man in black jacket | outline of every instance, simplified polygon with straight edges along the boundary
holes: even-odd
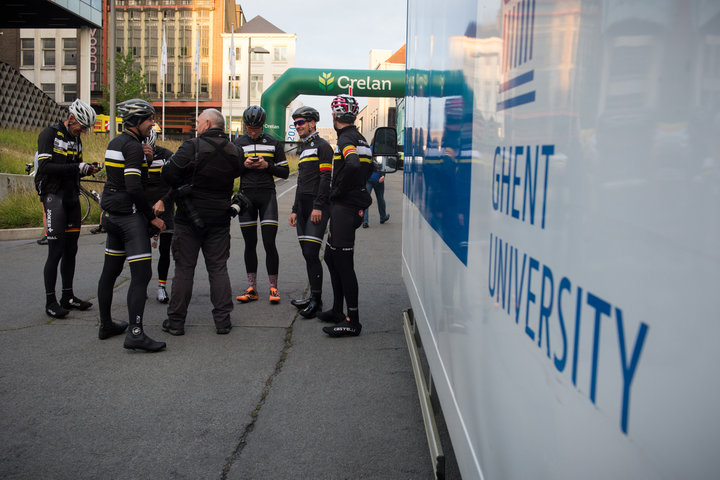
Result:
[[[229,141],[224,133],[225,122],[222,113],[215,109],[206,109],[198,116],[197,125],[198,137],[184,142],[162,169],[162,177],[173,189],[178,208],[175,218],[175,230],[172,248],[175,270],[167,318],[162,325],[163,330],[173,335],[183,335],[188,306],[191,301],[195,268],[200,250],[202,250],[209,277],[212,312],[217,334],[228,334],[232,327],[230,315],[233,309],[232,292],[227,266],[230,249],[230,233],[231,201],[234,180],[241,173],[241,157],[236,147]]]

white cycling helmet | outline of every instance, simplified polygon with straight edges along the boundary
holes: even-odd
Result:
[[[146,138],[145,143],[150,146],[154,148],[158,136],[156,130],[152,127],[149,134]]]
[[[117,109],[118,115],[122,118],[124,123],[129,126],[136,126],[143,122],[148,118],[155,113],[154,107],[146,100],[138,98],[134,98],[117,104]]]
[[[79,99],[76,99],[68,108],[70,114],[72,114],[79,123],[88,128],[90,128],[96,123],[96,114],[94,110],[91,106]]]
[[[334,98],[331,103],[331,109],[336,119],[343,121],[347,121],[354,122],[359,110],[359,106],[357,100],[352,96],[345,94],[341,94]]]

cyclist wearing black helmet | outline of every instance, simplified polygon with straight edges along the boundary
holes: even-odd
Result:
[[[289,219],[289,224],[297,229],[297,234],[303,256],[306,262],[307,272],[310,285],[310,296],[304,299],[292,300],[291,304],[300,310],[300,315],[306,318],[313,318],[322,306],[322,293],[323,269],[319,254],[329,217],[329,196],[332,167],[333,150],[329,143],[320,137],[316,129],[316,124],[319,120],[319,112],[312,107],[304,106],[297,109],[292,115],[296,129],[301,138],[299,152],[297,189],[295,199]]]
[[[105,339],[123,333],[128,326],[125,322],[117,323],[112,321],[111,312],[114,285],[123,268],[126,258],[129,264],[131,277],[127,298],[128,315],[130,325],[124,343],[125,348],[156,352],[166,348],[166,343],[154,341],[143,332],[143,320],[147,286],[152,276],[150,231],[160,232],[165,229],[164,221],[156,216],[145,191],[148,179],[148,166],[142,144],[154,125],[154,107],[144,99],[132,99],[118,104],[117,108],[125,127],[123,132],[109,143],[105,156],[107,179],[101,202],[103,211],[102,224],[107,233],[104,264],[98,286],[98,297],[100,317],[99,339]]]
[[[270,286],[269,302],[278,303],[280,299],[277,283],[279,267],[279,256],[275,243],[278,227],[278,209],[274,177],[288,179],[289,169],[282,142],[263,132],[266,114],[262,107],[254,105],[247,108],[243,115],[246,134],[236,138],[233,143],[240,149],[244,161],[241,170],[240,191],[250,200],[251,204],[247,211],[239,215],[241,230],[245,243],[244,258],[249,286],[244,293],[236,297],[237,302],[245,303],[257,300],[257,273],[258,261],[256,249],[257,241],[257,220],[259,215],[263,242],[266,255],[266,265]]]
[[[81,210],[78,198],[80,177],[96,173],[99,169],[96,164],[85,163],[83,157],[81,135],[94,125],[96,118],[95,111],[86,103],[77,98],[68,108],[70,114],[65,121],[43,129],[38,138],[38,165],[35,180],[37,190],[44,207],[47,224],[48,255],[44,269],[44,281],[46,293],[46,314],[55,318],[64,318],[71,309],[86,310],[91,307],[92,303],[76,298],[73,292],[73,285],[78,241],[81,224]],[[59,264],[62,282],[62,296],[58,304],[55,291]]]
[[[336,325],[322,328],[324,332],[333,337],[360,335],[362,326],[359,321],[358,304],[358,285],[354,267],[354,251],[355,231],[362,223],[363,211],[371,205],[372,201],[365,187],[372,170],[371,150],[365,139],[358,131],[354,124],[358,111],[358,105],[356,99],[348,95],[339,95],[332,100],[333,123],[338,135],[338,139],[333,159],[333,174],[330,197],[330,226],[324,258],[330,273],[334,297],[332,309],[318,314],[318,318],[323,321],[336,322]],[[343,312],[343,299],[347,307],[347,318]]]

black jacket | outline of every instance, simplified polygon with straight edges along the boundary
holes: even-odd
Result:
[[[148,180],[148,167],[142,146],[142,139],[130,130],[126,130],[109,143],[105,155],[105,166],[107,178],[101,201],[101,209],[116,214],[129,214],[138,212],[145,216],[151,222],[155,217],[145,190]]]
[[[243,166],[241,168],[241,181],[240,190],[265,189],[275,190],[275,185],[274,176],[287,179],[289,175],[289,167],[285,155],[283,147],[283,143],[266,133],[262,133],[258,138],[253,140],[249,135],[243,135],[235,139],[234,143],[240,150],[243,162],[247,157],[256,156],[261,156],[269,164],[268,168],[263,170],[249,169]]]
[[[189,200],[206,225],[228,225],[230,220],[229,211],[234,181],[240,174],[242,160],[238,150],[227,138],[220,128],[212,128],[202,133],[199,137],[185,141],[162,169],[162,177],[170,187],[176,189],[183,185],[192,185]],[[177,199],[177,209],[175,221],[181,224],[191,225],[187,212],[187,199]]]
[[[292,213],[297,213],[297,209],[301,195],[310,195],[314,197],[312,208],[322,210],[328,205],[332,170],[333,151],[331,146],[315,132],[301,142],[298,163],[298,176],[295,202],[292,208]]]
[[[47,127],[41,132],[38,138],[38,165],[35,178],[36,189],[40,195],[51,193],[56,194],[61,191],[67,199],[76,198],[79,192],[79,173],[78,164],[83,162],[81,138],[71,135],[63,123]]]
[[[371,150],[364,137],[360,134],[355,126],[351,125],[337,131],[338,135],[338,140],[333,159],[333,174],[330,198],[332,202],[348,205],[360,209],[364,209],[372,205],[372,200],[366,189],[366,183],[373,170]]]

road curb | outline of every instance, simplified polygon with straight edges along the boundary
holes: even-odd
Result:
[[[38,239],[43,235],[44,227],[34,227],[32,228],[0,229],[0,241],[21,240],[34,239]],[[91,229],[95,228],[97,225],[93,224],[81,226],[81,234],[89,234]]]

